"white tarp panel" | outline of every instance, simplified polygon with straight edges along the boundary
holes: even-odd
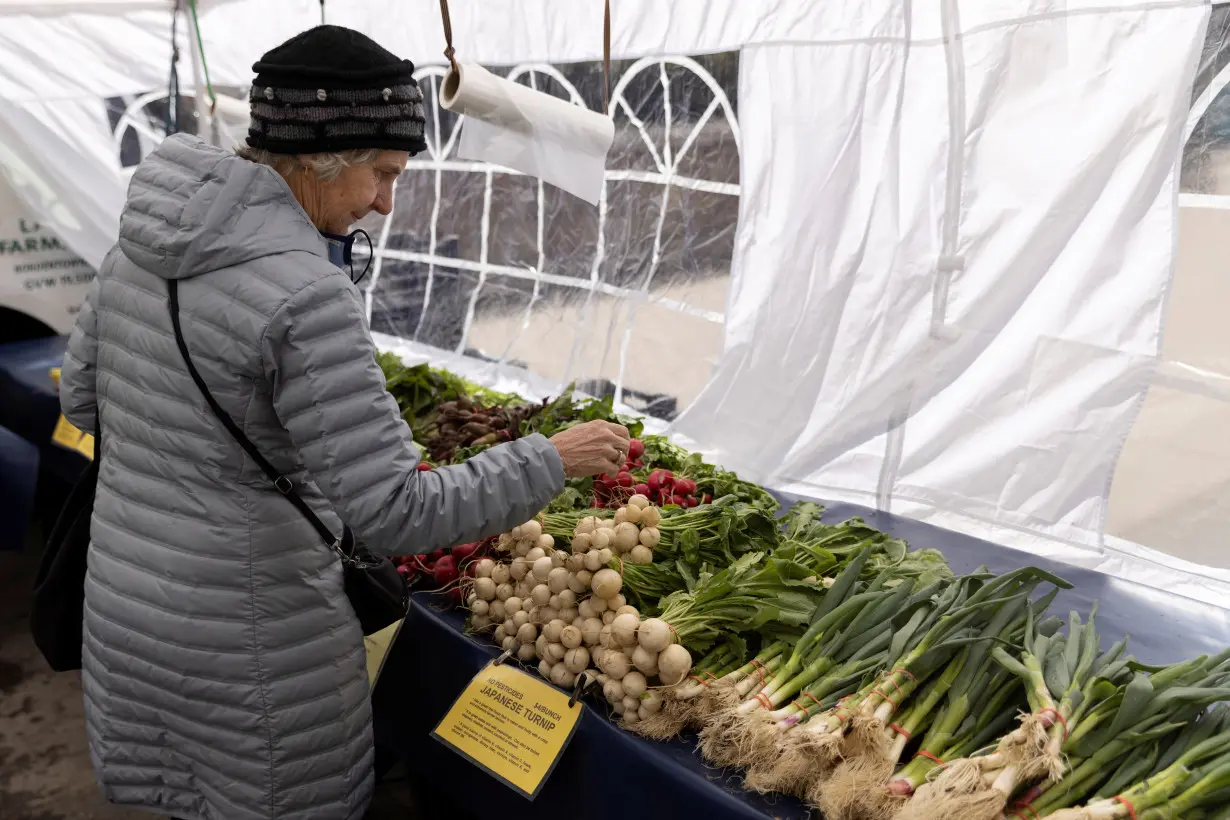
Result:
[[[1207,45],[1208,0],[948,0],[927,4],[887,0],[740,2],[736,0],[622,0],[614,5],[616,141],[597,212],[523,176],[455,158],[457,122],[429,107],[429,147],[400,180],[394,217],[369,222],[378,257],[367,287],[374,325],[416,359],[431,355],[489,381],[541,389],[576,379],[608,378],[621,392],[667,393],[687,406],[673,431],[729,466],[770,485],[884,508],[1224,605],[1230,574],[1138,547],[1132,540],[1191,555],[1164,537],[1166,509],[1182,509],[1190,522],[1227,521],[1215,472],[1195,491],[1151,492],[1145,476],[1158,465],[1183,469],[1149,419],[1159,375],[1200,371],[1202,388],[1219,389],[1207,356],[1161,348],[1176,236],[1179,149],[1190,131],[1191,92],[1202,50],[1216,75],[1230,58],[1223,35]],[[57,233],[92,262],[111,245],[134,138],[145,151],[158,135],[142,107],[167,85],[170,15],[101,3],[91,12],[9,16],[0,27],[0,167]],[[600,101],[601,3],[596,0],[487,0],[451,3],[458,55],[591,108]],[[202,5],[202,33],[212,82],[242,92],[260,53],[320,19],[317,0],[237,0]],[[428,94],[438,87],[443,39],[436,0],[328,0],[328,21],[353,26],[415,61]],[[1213,436],[1227,405],[1203,396],[1218,408],[1199,415]]]

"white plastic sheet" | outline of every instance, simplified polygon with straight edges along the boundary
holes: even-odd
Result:
[[[1229,175],[1223,169],[1228,47],[1225,7],[1196,0],[950,0],[939,3],[697,0],[623,0],[614,8],[615,137],[597,214],[524,176],[458,157],[456,121],[433,110],[427,152],[400,179],[394,218],[370,222],[379,253],[368,292],[373,324],[403,339],[395,344],[490,379],[559,386],[573,379],[610,379],[622,399],[665,396],[688,408],[674,430],[729,466],[774,485],[884,508],[1219,604],[1230,592],[1211,531],[1230,532],[1223,452],[1228,370],[1218,298]],[[22,197],[64,217],[55,229],[88,258],[109,246],[122,192],[128,140],[108,114],[116,97],[133,101],[164,86],[168,17],[127,11],[109,16],[11,17],[0,35],[0,125],[6,175],[23,166],[51,195]],[[504,77],[594,109],[600,99],[601,2],[487,0],[453,5],[458,50]],[[242,89],[258,54],[319,19],[316,0],[239,1],[201,6],[203,31],[213,82]],[[329,0],[329,22],[353,25],[415,61],[430,98],[443,74],[443,37],[434,0]],[[56,71],[48,54],[102,64],[96,75]],[[140,49],[102,33],[146,31]]]

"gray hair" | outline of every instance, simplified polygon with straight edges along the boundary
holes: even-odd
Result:
[[[242,143],[235,147],[235,153],[241,158],[270,167],[286,178],[297,168],[306,168],[314,172],[320,180],[327,183],[336,179],[345,168],[372,163],[381,155],[382,149],[352,149],[335,152],[296,155],[278,154]]]

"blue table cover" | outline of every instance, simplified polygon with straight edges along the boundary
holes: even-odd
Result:
[[[405,756],[413,767],[473,815],[532,819],[587,817],[623,820],[636,813],[654,817],[751,818],[801,818],[809,816],[807,808],[791,797],[760,797],[740,790],[739,772],[712,769],[694,752],[695,736],[667,743],[645,741],[608,722],[603,705],[589,705],[570,746],[533,804],[487,776],[428,736],[470,679],[499,652],[493,645],[477,642],[462,634],[462,614],[435,610],[431,596],[416,593],[410,617],[401,632],[373,694],[377,741]],[[908,541],[912,547],[941,549],[956,572],[964,573],[983,565],[998,573],[1031,564],[1064,577],[1076,586],[1058,597],[1051,611],[1064,616],[1072,608],[1086,616],[1095,598],[1099,603],[1098,621],[1106,647],[1125,634],[1131,634],[1130,652],[1148,663],[1172,662],[1230,646],[1230,618],[1225,610],[1195,603],[1163,591],[1040,558],[912,520],[852,505],[830,504],[823,518],[832,524],[858,516],[877,529]]]

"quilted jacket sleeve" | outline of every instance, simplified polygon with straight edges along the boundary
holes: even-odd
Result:
[[[60,383],[60,399],[62,412],[73,425],[84,431],[93,432],[96,412],[96,366],[98,342],[95,306],[98,296],[100,280],[96,277],[78,314],[76,322],[71,334],[61,368]]]
[[[419,452],[392,396],[387,392],[357,290],[341,275],[330,275],[293,295],[272,319],[263,340],[264,367],[273,387],[273,406],[316,483],[341,518],[371,548],[389,554],[421,553],[490,536],[530,519],[563,489],[563,465],[554,446],[542,436],[533,436],[489,450],[461,465],[419,473]]]

